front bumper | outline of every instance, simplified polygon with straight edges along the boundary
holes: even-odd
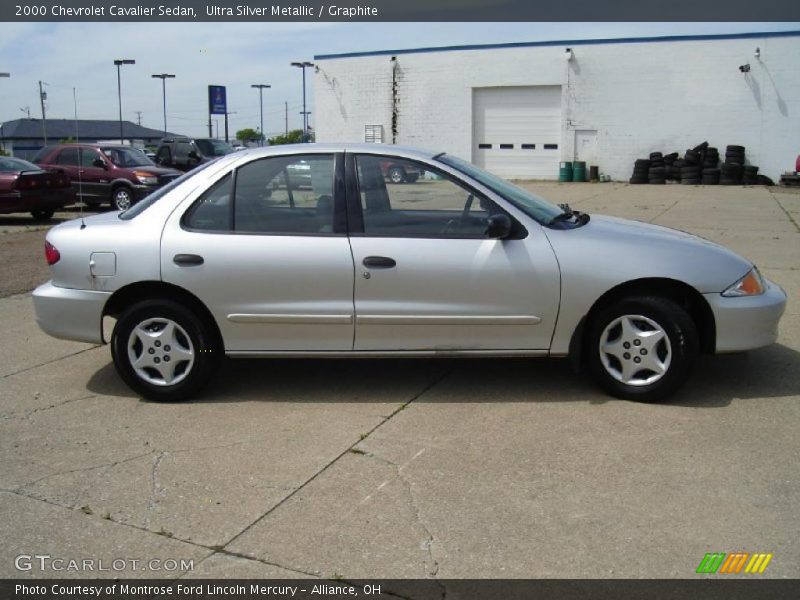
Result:
[[[111,296],[110,292],[71,289],[58,287],[47,281],[33,291],[33,300],[37,323],[44,332],[57,338],[99,344],[103,343],[102,328],[102,313],[106,302]]]
[[[783,289],[775,283],[765,279],[767,290],[759,296],[735,297],[725,297],[720,294],[704,294],[713,312],[716,324],[716,353],[722,353],[744,351],[761,347],[774,343],[778,336],[778,323],[785,309],[787,297]]]

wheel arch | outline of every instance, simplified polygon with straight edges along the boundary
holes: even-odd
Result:
[[[682,281],[668,278],[643,278],[622,283],[608,290],[597,299],[584,317],[581,318],[572,335],[569,346],[569,356],[573,369],[579,370],[585,361],[586,344],[585,339],[593,319],[599,312],[624,298],[634,296],[657,296],[667,298],[675,302],[687,311],[696,327],[702,353],[711,354],[715,352],[716,344],[716,326],[713,312],[704,297],[696,289]]]
[[[101,322],[107,317],[118,318],[126,308],[142,300],[161,299],[168,299],[176,301],[189,308],[194,312],[210,326],[220,347],[224,349],[224,342],[218,324],[210,311],[199,298],[184,288],[162,281],[142,281],[129,284],[115,291],[107,301],[103,309]],[[105,327],[101,327],[101,337],[106,344]]]

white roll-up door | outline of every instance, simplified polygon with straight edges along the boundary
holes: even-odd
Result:
[[[557,179],[561,153],[561,86],[510,86],[510,87],[473,88],[473,163],[499,176],[512,179]]]

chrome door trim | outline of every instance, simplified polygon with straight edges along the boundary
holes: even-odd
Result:
[[[454,316],[442,315],[421,315],[417,316],[399,315],[356,315],[356,323],[364,325],[537,325],[543,320],[537,316],[499,316],[465,315]]]
[[[229,321],[239,323],[269,323],[292,324],[350,324],[354,321],[352,315],[301,314],[230,314],[226,316]]]

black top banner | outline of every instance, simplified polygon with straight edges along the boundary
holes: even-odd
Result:
[[[350,21],[375,22],[502,22],[539,21],[584,22],[591,21],[644,22],[653,21],[714,22],[761,21],[784,22],[800,20],[800,2],[796,0],[672,0],[666,2],[658,0],[334,0],[327,2],[292,0],[279,1],[261,0],[4,0],[0,5],[0,21],[50,21],[161,22],[225,21],[234,22]]]

